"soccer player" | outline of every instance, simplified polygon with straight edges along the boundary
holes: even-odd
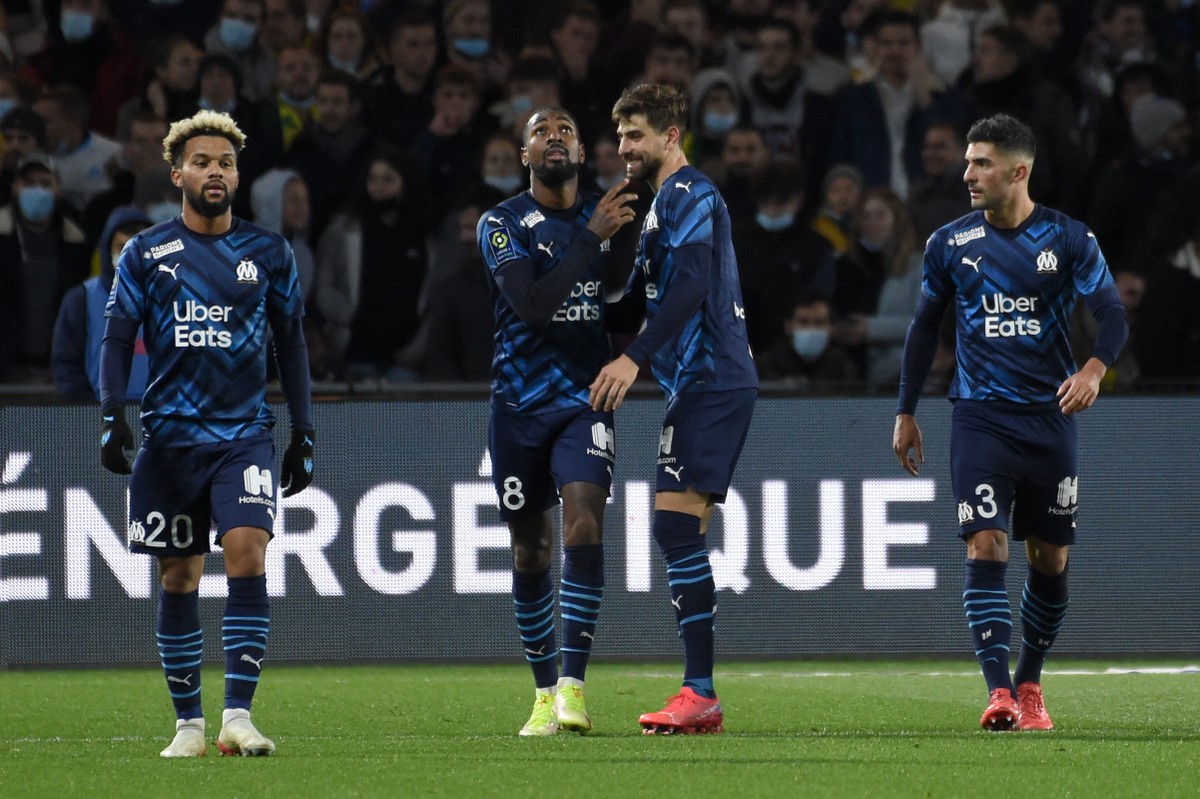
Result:
[[[596,629],[604,583],[602,536],[603,514],[612,479],[615,447],[612,412],[592,411],[588,401],[588,382],[611,355],[605,324],[605,302],[615,280],[607,256],[610,236],[635,216],[623,180],[600,198],[578,188],[578,174],[585,155],[573,116],[560,107],[543,107],[532,112],[523,129],[522,164],[530,169],[530,188],[484,213],[477,226],[477,241],[487,269],[494,304],[495,326],[489,444],[500,512],[510,531],[513,562],[513,595],[518,632],[535,681],[535,703],[520,736],[553,736],[560,728],[586,734],[592,726],[583,695],[585,671]],[[562,497],[563,560],[561,579],[562,673],[559,677],[554,588],[550,573],[553,542],[552,509]]]
[[[164,673],[177,718],[175,736],[162,757],[195,757],[207,753],[200,684],[203,637],[198,608],[198,591],[212,524],[223,553],[229,591],[221,630],[225,660],[225,705],[217,745],[222,754],[271,755],[276,746],[252,724],[249,711],[262,668],[270,620],[264,560],[276,513],[276,484],[290,497],[311,483],[313,467],[311,386],[301,325],[303,310],[294,257],[286,239],[234,217],[230,209],[238,184],[238,157],[246,138],[231,118],[224,113],[204,111],[174,123],[162,143],[174,185],[182,190],[182,215],[137,234],[123,249],[109,302],[101,358],[101,463],[112,472],[131,475],[128,539],[130,550],[157,556],[160,585],[157,639]],[[281,380],[293,428],[278,482],[274,478],[273,415],[265,401],[268,325],[273,333]],[[131,468],[129,457],[133,442],[123,407],[137,325],[141,324],[149,360],[149,380],[141,405],[143,445]]]
[[[644,734],[722,732],[724,716],[713,686],[715,589],[704,536],[715,503],[723,502],[747,434],[757,394],[758,381],[748,342],[744,310],[726,203],[712,182],[689,163],[680,148],[688,120],[686,99],[675,87],[659,84],[642,84],[621,94],[612,112],[629,177],[647,180],[657,194],[643,225],[635,265],[645,279],[646,324],[623,354],[603,367],[589,389],[593,409],[609,411],[620,407],[643,362],[648,362],[668,402],[660,438],[652,532],[666,560],[669,590],[685,652],[683,686],[661,711],[640,716]]]
[[[1075,414],[1093,405],[1100,382],[1128,337],[1125,312],[1095,236],[1079,222],[1031,200],[1028,188],[1037,146],[1030,128],[1012,117],[1000,114],[977,121],[968,132],[964,179],[974,211],[936,230],[926,244],[922,292],[905,341],[893,449],[903,468],[915,476],[923,459],[921,432],[913,415],[936,349],[939,323],[946,305],[953,303],[957,330],[956,371],[948,394],[952,402],[951,469],[960,533],[967,546],[963,600],[969,628],[990,696],[980,725],[987,730],[1049,730],[1054,726],[1043,702],[1041,668],[1066,616],[1068,551],[1075,538],[1078,479]],[[1024,542],[1029,567],[1020,604],[1022,642],[1015,672],[1010,678],[1009,657],[1012,617],[1005,581],[1010,526],[1013,539]],[[1076,371],[1070,347],[1071,315],[1080,295],[1098,322],[1094,355]]]

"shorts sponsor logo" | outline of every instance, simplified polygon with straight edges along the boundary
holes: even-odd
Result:
[[[954,234],[954,245],[961,246],[966,243],[976,239],[984,238],[987,232],[983,226],[979,226],[963,231],[959,231]]]
[[[1057,507],[1053,506],[1048,508],[1048,512],[1053,515],[1073,515],[1076,509],[1078,492],[1078,476],[1070,476],[1065,478],[1057,485]]]
[[[615,435],[612,427],[607,426],[601,422],[595,422],[591,428],[593,447],[587,448],[586,452],[590,455],[604,458],[610,461],[615,461]]]
[[[249,496],[273,496],[273,481],[270,469],[261,469],[255,465],[250,465],[243,472],[244,489]]]
[[[666,426],[660,435],[660,441],[659,446],[660,454],[665,455],[670,455],[672,450],[674,429],[673,426]]]

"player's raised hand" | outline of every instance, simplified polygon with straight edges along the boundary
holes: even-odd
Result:
[[[893,449],[902,467],[910,474],[914,476],[918,475],[920,466],[924,461],[923,456],[921,431],[914,417],[910,414],[897,414],[894,428],[893,441]],[[913,454],[909,455],[910,449]]]
[[[630,183],[627,177],[611,187],[599,201],[588,224],[588,228],[603,241],[612,237],[620,227],[634,219],[636,215],[635,210],[628,205],[637,198],[637,193],[621,191]]]
[[[632,359],[625,355],[621,355],[604,367],[590,386],[589,402],[594,411],[613,411],[620,407],[629,388],[637,378],[639,367]]]
[[[131,462],[134,452],[134,445],[132,433],[127,423],[123,408],[102,414],[102,424],[100,441],[101,447],[100,459],[103,467],[117,474],[127,475],[131,473]]]
[[[1065,380],[1058,389],[1056,395],[1060,400],[1060,408],[1063,414],[1067,415],[1085,410],[1093,404],[1098,396],[1100,383],[1107,369],[1098,358],[1090,358],[1080,370]]]
[[[283,457],[280,483],[284,497],[290,497],[300,492],[310,484],[313,478],[314,468],[314,433],[309,431],[292,430],[290,442]]]

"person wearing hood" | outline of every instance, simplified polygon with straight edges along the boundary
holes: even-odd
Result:
[[[685,141],[685,152],[689,160],[707,174],[711,174],[712,162],[720,162],[726,137],[741,121],[742,98],[733,75],[724,69],[710,68],[698,73],[692,83],[690,108],[691,116],[691,129]]]
[[[251,207],[253,211],[255,224],[284,236],[291,245],[296,261],[302,297],[308,307],[314,284],[314,254],[307,241],[311,214],[308,185],[302,176],[293,169],[275,168],[261,175],[253,184],[251,190]]]
[[[106,320],[104,314],[114,279],[117,260],[122,248],[138,232],[151,226],[150,219],[137,206],[119,206],[110,214],[99,241],[98,249],[100,273],[71,288],[64,296],[55,323],[51,354],[52,375],[61,399],[67,402],[94,402],[99,400],[99,372],[101,344]],[[148,362],[140,327],[136,340],[126,401],[136,403],[140,401],[146,386],[148,371]]]

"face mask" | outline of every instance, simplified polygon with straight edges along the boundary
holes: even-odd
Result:
[[[92,35],[94,24],[94,18],[90,14],[74,10],[64,10],[61,15],[60,27],[65,40],[69,43],[75,43],[85,40]]]
[[[497,189],[507,195],[511,195],[517,192],[523,183],[523,178],[517,174],[513,176],[487,176],[483,177],[484,183]]]
[[[173,219],[181,213],[181,208],[179,202],[164,201],[149,205],[146,209],[146,213],[153,224],[158,224]]]
[[[232,112],[236,103],[232,100],[220,107],[214,106],[202,97],[198,100],[198,104],[202,109],[221,112]]]
[[[527,95],[515,95],[509,101],[511,110],[517,115],[521,115],[530,111],[533,105],[533,98]]]
[[[357,75],[357,64],[353,62],[347,61],[337,58],[329,54],[328,59],[331,66],[340,71],[352,75]]]
[[[287,104],[295,108],[302,110],[306,110],[315,104],[315,97],[311,97],[307,99],[298,99],[285,92],[280,92],[281,99]]]
[[[0,119],[2,119],[7,113],[10,110],[15,106],[16,102],[15,100],[8,98],[0,98]]]
[[[619,173],[609,177],[597,175],[596,180],[597,184],[601,191],[606,192],[619,182],[624,176]]]
[[[705,112],[703,118],[703,124],[706,130],[715,134],[725,134],[737,124],[738,120],[738,115],[733,112],[726,113],[716,112]]]
[[[823,329],[801,328],[794,331],[792,335],[792,346],[796,353],[803,359],[810,362],[817,360],[825,351],[828,343],[829,334],[828,330]]]
[[[454,49],[464,56],[471,59],[478,59],[482,58],[488,54],[490,50],[490,44],[487,39],[479,38],[457,38],[452,41]]]
[[[218,34],[220,41],[231,51],[235,53],[244,53],[252,46],[257,30],[257,26],[240,19],[232,18],[222,18],[219,23]]]
[[[775,232],[783,230],[791,226],[794,221],[794,214],[785,214],[777,216],[767,214],[759,211],[756,215],[756,220],[760,227],[769,232]]]
[[[18,201],[21,212],[28,221],[35,223],[40,223],[49,219],[53,212],[55,203],[55,195],[51,190],[38,186],[31,186],[20,190]]]

